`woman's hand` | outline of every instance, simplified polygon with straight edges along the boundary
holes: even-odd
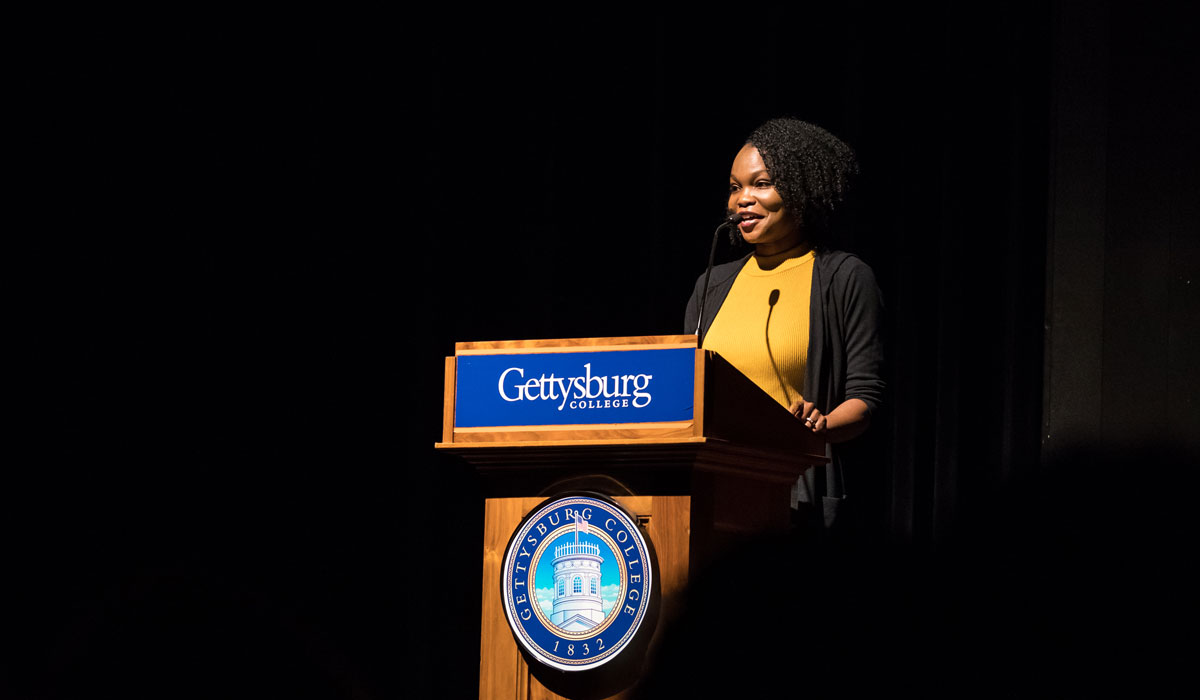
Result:
[[[867,404],[860,399],[849,399],[838,406],[827,415],[821,413],[812,402],[806,401],[801,397],[789,406],[789,411],[804,423],[805,427],[822,436],[826,441],[835,443],[849,440],[861,434],[869,425],[869,410]]]
[[[828,426],[828,420],[815,406],[813,402],[806,401],[801,397],[792,403],[789,409],[791,413],[804,422],[805,426],[815,433],[822,433],[826,431]]]

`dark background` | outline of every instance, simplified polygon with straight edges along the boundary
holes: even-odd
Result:
[[[838,642],[869,670],[885,665],[925,690],[953,691],[1005,667],[1009,684],[1099,682],[1117,666],[1130,679],[1151,659],[1157,678],[1176,658],[1150,627],[1190,619],[1181,571],[1196,445],[1198,106],[1194,23],[1173,4],[1017,2],[964,10],[956,2],[880,7],[852,1],[687,18],[654,11],[554,17],[516,10],[389,16],[55,18],[21,56],[19,204],[26,208],[12,280],[18,450],[3,485],[8,593],[0,689],[13,696],[392,697],[418,687],[422,694],[468,698],[477,686],[481,490],[468,466],[431,450],[440,433],[442,360],[459,340],[675,333],[722,209],[728,164],[750,129],[771,116],[793,115],[825,126],[857,149],[864,173],[856,219],[844,245],[874,267],[888,308],[890,410],[874,425],[882,452],[869,494],[876,552],[833,580],[862,635],[905,627],[869,648],[847,638]],[[961,678],[966,646],[1002,650]],[[1078,666],[1054,665],[1059,653],[1092,657]]]

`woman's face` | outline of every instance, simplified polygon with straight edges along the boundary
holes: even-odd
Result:
[[[728,208],[730,213],[743,216],[739,229],[744,239],[755,246],[757,255],[771,255],[794,248],[803,242],[798,219],[784,205],[782,198],[778,192],[757,148],[747,143],[736,156],[731,169]]]

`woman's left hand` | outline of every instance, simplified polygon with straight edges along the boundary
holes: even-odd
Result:
[[[804,426],[813,432],[822,436],[829,442],[837,443],[849,440],[859,435],[866,430],[870,422],[869,410],[866,403],[860,399],[854,398],[848,400],[837,407],[827,416],[819,411],[813,402],[805,401],[802,397],[789,405],[789,411],[803,422]]]
[[[815,433],[822,433],[826,431],[827,427],[827,419],[815,406],[813,402],[805,401],[801,398],[793,402],[789,408],[789,411],[803,422],[805,426]]]

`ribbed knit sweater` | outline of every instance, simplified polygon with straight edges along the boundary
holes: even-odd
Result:
[[[812,285],[813,253],[801,246],[773,256],[752,256],[740,271],[705,337],[705,347],[718,353],[785,408],[799,398],[803,389],[809,337],[810,293]]]

